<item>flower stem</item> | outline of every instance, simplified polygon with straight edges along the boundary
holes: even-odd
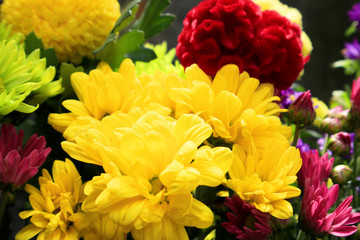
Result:
[[[355,207],[358,207],[359,205],[359,197],[357,193],[356,192],[356,188],[358,184],[356,179],[359,175],[358,152],[358,147],[357,149],[358,141],[358,137],[356,133],[356,129],[357,130],[359,125],[357,120],[355,127],[355,136],[353,146],[353,177],[352,181],[353,187],[353,195],[354,199]]]
[[[296,125],[294,136],[292,146],[296,147],[297,145],[297,144],[300,134],[301,127],[298,125]]]
[[[300,229],[297,236],[296,240],[311,240],[311,235],[305,232]]]
[[[325,133],[325,134],[324,138],[325,137],[324,142],[323,151],[322,149],[321,155],[324,155],[327,151],[329,140],[329,134],[327,133]]]
[[[0,229],[3,229],[3,220],[5,213],[6,209],[6,205],[7,206],[10,199],[10,193],[6,191],[5,191],[3,192],[2,193],[0,199]]]

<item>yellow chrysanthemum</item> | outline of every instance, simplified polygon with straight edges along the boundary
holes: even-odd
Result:
[[[260,6],[262,11],[269,10],[273,10],[277,12],[281,15],[289,19],[290,21],[299,25],[301,29],[303,28],[302,20],[302,16],[300,12],[295,8],[290,7],[282,3],[278,0],[253,0],[254,2]],[[305,57],[309,55],[313,49],[312,44],[307,34],[303,31],[302,31],[301,38],[301,39],[303,46],[303,56]]]
[[[291,147],[287,141],[273,141],[268,147],[262,155],[258,154],[254,146],[251,146],[247,154],[237,143],[233,148],[234,160],[229,172],[231,179],[227,181],[227,185],[246,202],[254,206],[261,211],[269,213],[275,217],[282,219],[286,219],[291,217],[293,213],[293,209],[291,204],[286,199],[300,196],[301,190],[291,185],[297,180],[296,173],[300,170],[302,162],[298,148]]]
[[[84,186],[82,183],[81,178],[73,163],[67,159],[64,161],[55,160],[52,170],[53,178],[50,175],[47,170],[43,170],[43,174],[39,179],[40,190],[30,185],[26,185],[25,189],[30,195],[29,200],[33,210],[20,212],[19,216],[23,219],[31,217],[30,224],[26,226],[16,235],[16,239],[21,240],[31,239],[38,234],[37,239],[79,239],[83,230],[87,227],[84,223],[84,214],[81,213],[79,204],[82,203],[85,197],[84,192]]]
[[[260,84],[258,79],[252,78],[245,72],[240,74],[237,65],[229,64],[220,69],[213,80],[208,76],[195,64],[185,70],[186,77],[186,81],[192,84],[192,88],[173,88],[169,94],[171,99],[176,103],[176,118],[184,113],[194,113],[200,116],[213,127],[213,137],[219,138],[228,143],[237,143],[247,150],[250,141],[254,141],[258,149],[264,149],[269,141],[280,138],[287,139],[291,136],[291,129],[281,124],[280,120],[276,115],[283,110],[273,101],[280,100],[274,95],[274,89],[272,84]]]
[[[71,138],[77,133],[76,128],[80,131],[87,128],[94,119],[100,120],[105,116],[119,111],[125,113],[129,112],[132,107],[139,107],[145,111],[156,111],[164,115],[169,115],[175,107],[174,103],[169,99],[168,94],[170,88],[184,86],[184,80],[179,77],[174,73],[165,74],[159,71],[152,75],[144,74],[137,78],[135,72],[135,67],[130,59],[125,59],[117,72],[113,72],[109,66],[103,62],[98,65],[97,69],[90,71],[89,75],[79,72],[71,75],[71,83],[79,100],[67,100],[63,102],[63,106],[70,111],[70,113],[54,114],[49,114],[49,123],[58,131],[63,133],[67,139]],[[67,134],[63,132],[70,126],[71,130],[67,130]]]
[[[315,109],[316,115],[315,121],[313,123],[315,126],[320,127],[322,120],[327,116],[329,109],[327,105],[322,101],[317,98],[313,97],[312,100],[313,105]]]
[[[113,72],[109,66],[103,62],[98,65],[97,69],[90,71],[89,75],[81,72],[76,72],[71,75],[71,84],[79,100],[65,100],[62,105],[71,112],[70,113],[56,114],[49,114],[49,122],[57,131],[62,132],[72,123],[74,126],[74,121],[83,121],[87,118],[89,122],[92,119],[101,120],[106,114],[110,114],[117,111],[128,111],[135,99],[139,91],[141,85],[135,75],[135,69],[133,63],[129,60],[124,60],[119,69],[119,72]]]
[[[127,233],[125,233],[123,229],[119,225],[112,222],[110,218],[109,214],[93,213],[88,212],[84,213],[85,218],[84,221],[84,225],[87,226],[86,231],[82,231],[82,239],[87,240],[126,240]]]
[[[108,131],[114,131],[112,142],[114,142],[112,146],[107,146],[96,140],[84,146],[83,152],[88,152],[86,147],[90,145],[97,145],[99,154],[105,173],[94,177],[85,187],[86,199],[83,203],[82,208],[85,212],[100,212],[104,214],[109,214],[111,220],[124,229],[131,232],[134,239],[170,239],[179,240],[188,239],[184,226],[192,226],[200,228],[209,227],[213,221],[213,214],[207,206],[194,198],[191,193],[198,185],[217,186],[223,182],[224,176],[232,162],[232,153],[228,148],[222,147],[212,148],[205,146],[198,148],[201,143],[211,135],[211,127],[200,118],[194,115],[183,115],[176,121],[169,117],[165,117],[155,112],[147,112],[130,127],[123,126],[123,121],[119,120],[118,127],[114,129],[115,123],[110,125]],[[79,149],[62,144],[64,149],[72,157],[77,158]],[[100,131],[93,130],[96,134],[101,135]],[[81,134],[76,138],[79,140]]]
[[[66,0],[58,1],[36,0],[5,0],[1,6],[1,16],[3,20],[13,25],[13,31],[22,33],[26,35],[33,31],[37,37],[41,39],[45,48],[54,48],[57,56],[61,61],[65,61],[69,60],[75,63],[80,63],[84,56],[92,58],[92,51],[101,46],[112,29],[117,19],[120,15],[120,11],[118,1],[114,0]]]
[[[65,140],[61,145],[66,152],[71,152],[71,156],[75,159],[83,162],[102,166],[103,164],[101,153],[103,146],[117,148],[121,146],[119,140],[118,142],[119,134],[116,128],[131,128],[145,113],[138,108],[133,108],[130,112],[126,113],[118,112],[112,114],[105,117],[100,121],[84,119],[84,125],[78,125],[78,123],[66,129],[64,133]],[[87,129],[83,129],[85,125]]]

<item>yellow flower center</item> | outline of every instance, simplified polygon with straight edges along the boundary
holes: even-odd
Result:
[[[162,183],[159,178],[154,178],[150,181],[152,188],[152,189],[151,193],[155,195],[165,188],[165,187]]]

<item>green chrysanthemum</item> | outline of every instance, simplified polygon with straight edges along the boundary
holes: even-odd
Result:
[[[12,40],[12,39],[16,41],[16,43],[20,43],[23,38],[23,35],[20,33],[11,34],[11,29],[12,29],[11,25],[9,25],[4,22],[0,22],[0,41],[7,40]]]
[[[156,71],[160,71],[167,74],[167,73],[174,72],[180,77],[185,78],[184,69],[177,59],[173,65],[173,63],[175,56],[175,49],[170,49],[172,50],[167,51],[167,43],[163,42],[162,44],[154,45],[148,43],[144,46],[153,50],[157,57],[149,62],[141,62],[139,61],[135,63],[136,73],[138,76],[145,73],[150,75],[155,73]]]
[[[57,95],[62,91],[61,80],[52,81],[55,75],[55,69],[53,66],[46,68],[46,58],[40,58],[40,49],[33,51],[28,57],[25,53],[24,48],[20,45],[18,45],[14,39],[10,40],[2,40],[0,43],[0,115],[6,115],[13,111],[23,112],[24,113],[30,113],[36,110],[38,106],[48,98]]]

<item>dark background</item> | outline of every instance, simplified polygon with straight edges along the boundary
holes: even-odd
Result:
[[[327,103],[333,90],[339,89],[343,89],[345,84],[352,84],[352,77],[344,75],[342,68],[334,69],[330,66],[334,61],[342,59],[341,50],[344,46],[344,42],[352,40],[352,38],[348,39],[344,38],[344,30],[350,26],[346,13],[354,3],[359,2],[354,0],[282,0],[281,2],[296,8],[302,13],[303,19],[303,28],[310,38],[314,47],[310,61],[306,64],[304,75],[299,83],[307,89],[311,89],[312,95],[321,99]],[[171,27],[160,34],[151,39],[151,42],[158,43],[166,40],[169,47],[175,47],[177,38],[182,28],[182,22],[188,11],[199,3],[199,0],[172,0],[171,5],[164,11],[175,14],[176,18]]]

